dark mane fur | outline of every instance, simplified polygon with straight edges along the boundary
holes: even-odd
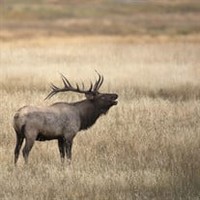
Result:
[[[93,125],[101,114],[102,114],[98,108],[94,106],[94,104],[89,100],[84,100],[80,102],[78,102],[73,104],[79,111],[81,122],[80,130],[84,130],[87,129]]]

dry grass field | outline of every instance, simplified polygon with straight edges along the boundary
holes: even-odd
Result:
[[[97,0],[93,1],[89,0],[0,0],[0,131],[0,200],[9,200],[118,200],[198,200],[200,196],[200,26],[199,22],[200,14],[200,7],[199,0],[165,0],[161,1],[153,0]],[[101,89],[102,92],[116,92],[119,96],[119,103],[97,121],[93,127],[86,131],[82,131],[74,138],[72,165],[61,164],[56,141],[42,142],[36,142],[30,154],[29,164],[25,166],[21,153],[18,166],[14,167],[15,134],[12,125],[12,119],[17,109],[25,105],[50,105],[54,102],[61,101],[71,102],[81,100],[83,96],[72,93],[58,94],[49,100],[43,101],[50,90],[49,86],[52,81],[55,85],[62,85],[59,73],[63,73],[73,82],[84,82],[89,85],[90,80],[94,81],[97,77],[95,70],[104,75],[105,81]]]
[[[143,43],[132,43],[106,38],[86,38],[77,37],[69,39],[58,39],[21,41],[8,43],[1,43],[0,76],[0,131],[0,199],[6,200],[45,199],[51,200],[56,199],[136,199],[140,200],[149,199],[199,199],[200,193],[200,97],[200,47],[198,43]],[[57,95],[50,100],[44,101],[45,96],[49,93],[49,82],[61,85],[59,72],[63,73],[72,81],[83,81],[89,84],[89,80],[95,80],[95,69],[105,76],[105,81],[101,91],[115,92],[119,93],[119,104],[111,109],[107,115],[100,118],[92,128],[77,135],[74,142],[73,151],[73,160],[71,166],[61,166],[57,145],[56,141],[46,142],[37,142],[31,151],[29,164],[25,167],[21,154],[18,167],[14,168],[13,159],[13,154],[15,143],[15,134],[12,128],[12,118],[16,110],[23,105],[49,105],[53,102],[60,101],[72,102],[84,98],[75,94],[69,93]]]

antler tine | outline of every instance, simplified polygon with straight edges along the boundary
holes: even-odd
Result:
[[[59,92],[59,88],[52,83],[51,84],[50,86],[52,90],[44,100],[49,99],[58,92]]]
[[[97,92],[98,91],[103,83],[104,79],[103,75],[102,77],[101,75],[101,80],[97,88]]]
[[[66,87],[68,87],[72,88],[72,86],[66,77],[61,73],[60,73],[62,80],[65,86]]]
[[[94,83],[90,82],[90,87],[88,91],[91,92],[93,88],[93,84]]]
[[[50,87],[52,88],[50,89],[56,90],[60,89],[52,83],[51,83]]]
[[[77,82],[76,84],[76,87],[77,91],[81,91],[79,86]]]
[[[101,80],[101,76],[96,70],[96,72],[98,75],[98,80],[96,81],[94,86],[93,89],[94,92],[99,91],[97,89],[99,84]]]
[[[82,89],[83,91],[85,87],[83,81],[82,84]]]
[[[55,91],[51,91],[53,92],[50,92],[46,98],[43,100],[49,99],[54,95],[57,93]]]
[[[80,88],[77,82],[76,84],[76,88],[73,87],[66,77],[62,74],[61,73],[61,77],[65,87],[64,86],[63,91],[72,91],[81,93],[85,93],[85,91],[80,90]]]
[[[104,79],[103,75],[102,77],[95,69],[95,71],[98,75],[99,78],[98,79],[95,84],[94,89],[93,87],[93,91],[97,92],[103,83]]]

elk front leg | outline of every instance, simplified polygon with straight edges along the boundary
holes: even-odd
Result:
[[[68,130],[64,136],[65,140],[65,147],[66,155],[69,165],[71,162],[72,154],[72,150],[73,140],[76,134],[76,132],[74,131],[70,131]]]
[[[64,162],[65,152],[65,139],[61,137],[61,138],[58,139],[58,146],[60,154],[62,164]]]
[[[68,139],[68,141],[67,139],[65,143],[66,149],[66,154],[67,158],[69,161],[70,163],[72,156],[72,151],[71,153],[72,149],[73,139]]]

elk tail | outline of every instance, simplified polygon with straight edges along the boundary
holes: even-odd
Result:
[[[24,126],[23,124],[21,128],[15,127],[14,128],[15,131],[17,135],[19,135],[24,136],[25,130],[25,123]]]

